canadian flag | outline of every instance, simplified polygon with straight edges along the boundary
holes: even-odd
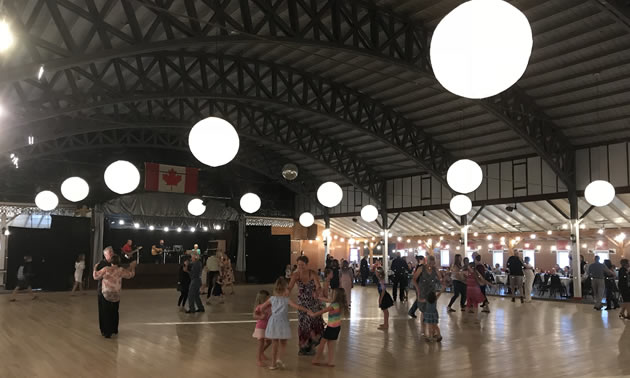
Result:
[[[145,190],[150,191],[170,192],[179,193],[196,194],[198,189],[198,169],[194,168],[152,163],[145,163]]]

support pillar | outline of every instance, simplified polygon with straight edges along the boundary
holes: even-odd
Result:
[[[237,256],[236,271],[241,273],[246,272],[246,225],[246,218],[244,215],[240,215],[238,222],[238,236]],[[245,276],[245,274],[242,275]]]
[[[6,279],[7,275],[6,270],[7,266],[6,262],[8,257],[7,251],[8,243],[8,236],[6,236],[2,230],[8,230],[8,219],[6,213],[3,213],[0,217],[0,286],[6,287]]]
[[[382,184],[383,190],[381,201],[381,212],[383,232],[384,238],[383,263],[383,267],[385,274],[385,283],[388,283],[389,278],[387,273],[389,269],[389,254],[388,250],[389,240],[389,225],[387,207],[387,186],[384,182],[383,186]]]
[[[468,231],[467,216],[465,216],[467,215],[461,216],[461,223],[460,221],[462,228],[461,227],[461,232],[463,243],[463,251],[462,256],[466,257],[466,252],[468,249]]]
[[[322,236],[323,236],[324,245],[325,249],[325,257],[324,261],[326,262],[329,254],[330,252],[330,247],[329,245],[331,240],[330,227],[330,218],[328,214],[328,211],[326,210],[324,215],[325,229],[325,230]],[[328,230],[328,232],[325,231]]]
[[[569,188],[569,192],[570,218],[571,240],[571,251],[572,261],[571,266],[573,273],[573,295],[574,299],[582,299],[582,280],[580,268],[580,228],[579,228],[581,221],[579,218],[578,209],[578,203],[575,185]]]

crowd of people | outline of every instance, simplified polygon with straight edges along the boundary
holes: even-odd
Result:
[[[498,264],[493,268],[483,263],[481,254],[473,253],[471,260],[456,253],[452,265],[446,269],[437,265],[435,256],[416,256],[414,265],[397,253],[391,262],[391,271],[386,273],[378,260],[370,264],[365,256],[359,263],[352,264],[344,259],[339,261],[328,255],[324,271],[309,268],[308,256],[301,255],[293,267],[288,264],[284,276],[277,279],[272,293],[262,290],[257,294],[253,315],[256,322],[253,337],[258,340],[257,364],[271,369],[286,368],[282,360],[286,350],[287,340],[291,338],[288,314],[288,306],[298,310],[298,355],[313,357],[312,364],[319,366],[334,366],[336,343],[339,337],[342,316],[348,317],[353,284],[375,284],[378,292],[378,307],[383,313],[383,322],[377,329],[385,331],[389,329],[389,310],[397,301],[408,302],[410,289],[415,293],[415,298],[408,311],[408,315],[415,319],[419,310],[422,333],[426,342],[439,342],[443,340],[439,325],[438,298],[449,288],[452,294],[446,308],[449,313],[456,312],[454,305],[459,300],[460,310],[471,315],[474,322],[479,323],[478,308],[489,314],[490,306],[487,290],[493,284],[495,275],[507,275],[507,288],[512,302],[531,303],[534,284],[540,273],[531,265],[528,256],[522,261],[516,249],[503,270]],[[200,253],[191,253],[180,265],[177,289],[180,293],[177,308],[188,313],[205,312],[201,295],[207,292],[207,304],[222,303],[227,288],[233,294],[234,275],[229,257],[223,253],[211,254],[203,265]],[[597,255],[589,265],[582,255],[579,267],[584,279],[583,284],[584,293],[590,293],[593,297],[595,310],[603,309],[602,300],[606,298],[606,311],[622,307],[618,317],[630,320],[630,300],[629,261],[622,258],[618,272],[608,259],[602,263]],[[102,336],[109,338],[118,333],[120,299],[122,280],[134,278],[136,261],[123,265],[120,257],[109,246],[103,251],[104,258],[93,267],[92,276],[98,283],[97,289],[99,325]],[[31,288],[33,273],[31,256],[25,256],[17,274],[18,282],[11,298],[13,302],[17,294],[26,290],[35,298]],[[81,291],[85,267],[85,255],[79,255],[76,260],[72,296],[77,290]],[[545,274],[552,277],[561,274],[572,275],[571,269],[557,266]],[[289,296],[297,285],[297,302],[290,301]],[[272,357],[268,358],[265,351],[272,347]],[[387,276],[390,280],[392,293],[388,293]],[[327,313],[327,324],[322,316]]]

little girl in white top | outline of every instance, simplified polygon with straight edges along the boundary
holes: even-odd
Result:
[[[82,291],[83,274],[85,267],[85,254],[79,254],[75,262],[74,283],[71,295],[73,295],[77,288]]]
[[[269,369],[273,370],[286,367],[280,359],[284,354],[286,349],[287,340],[291,338],[291,332],[288,315],[288,308],[289,306],[303,312],[308,312],[308,309],[296,304],[288,298],[289,294],[288,283],[284,277],[280,277],[276,281],[273,296],[257,307],[256,311],[263,312],[271,306],[272,313],[267,323],[265,331],[265,339],[270,339],[272,342],[272,361]]]

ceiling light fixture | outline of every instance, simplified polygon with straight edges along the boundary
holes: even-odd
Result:
[[[613,186],[608,182],[603,180],[595,180],[586,186],[584,193],[586,201],[591,205],[596,207],[600,207],[608,205],[614,199],[615,195],[615,190]]]
[[[205,213],[206,209],[206,207],[201,199],[197,198],[193,198],[195,199],[190,200],[187,206],[187,209],[190,214],[194,216],[199,216]]]
[[[301,214],[299,218],[299,222],[303,227],[307,227],[307,228],[313,225],[314,223],[314,216],[309,212],[305,212]]]
[[[14,37],[9,25],[5,18],[4,20],[0,20],[0,52],[4,52],[12,46],[14,42]]]
[[[456,95],[473,99],[481,99],[493,96],[506,90],[519,80],[527,68],[533,45],[532,32],[528,19],[519,9],[502,0],[473,0],[462,3],[445,16],[436,27],[432,37],[430,48],[430,59],[435,76],[442,86]]]
[[[483,175],[481,168],[476,162],[468,159],[461,159],[452,164],[447,171],[447,183],[456,192],[464,194],[470,193],[476,190],[480,185],[482,181]],[[457,209],[465,210],[464,203],[463,201],[461,207],[457,207]],[[457,195],[451,201],[451,205],[454,199],[461,196]],[[460,200],[465,201],[462,197]],[[462,196],[467,198],[470,200],[467,196]],[[466,212],[461,215],[468,214]]]
[[[361,210],[361,218],[366,222],[372,222],[376,220],[378,216],[378,210],[375,206],[371,205],[365,205]]]
[[[122,195],[130,193],[136,189],[140,182],[140,172],[132,163],[122,160],[118,160],[107,167],[104,173],[104,179],[107,187],[115,193]]]
[[[240,140],[238,134],[232,124],[225,120],[217,117],[209,117],[196,123],[190,131],[188,141],[190,150],[197,160],[206,165],[213,167],[218,167],[227,164],[234,159],[238,152],[240,147]]]
[[[324,183],[318,188],[317,193],[317,198],[320,203],[324,206],[329,208],[333,208],[341,203],[343,196],[343,192],[340,186],[334,182],[330,181]]]
[[[71,202],[78,202],[84,200],[88,196],[89,192],[89,186],[87,182],[83,179],[79,177],[71,177],[63,181],[61,185],[61,193],[64,198]]]
[[[241,197],[240,202],[240,206],[243,211],[249,214],[253,214],[259,210],[261,206],[261,200],[259,196],[253,193],[246,193]]]
[[[46,190],[41,192],[36,195],[35,199],[35,203],[37,207],[44,211],[50,211],[54,210],[57,206],[59,201],[57,196],[55,193]]]

